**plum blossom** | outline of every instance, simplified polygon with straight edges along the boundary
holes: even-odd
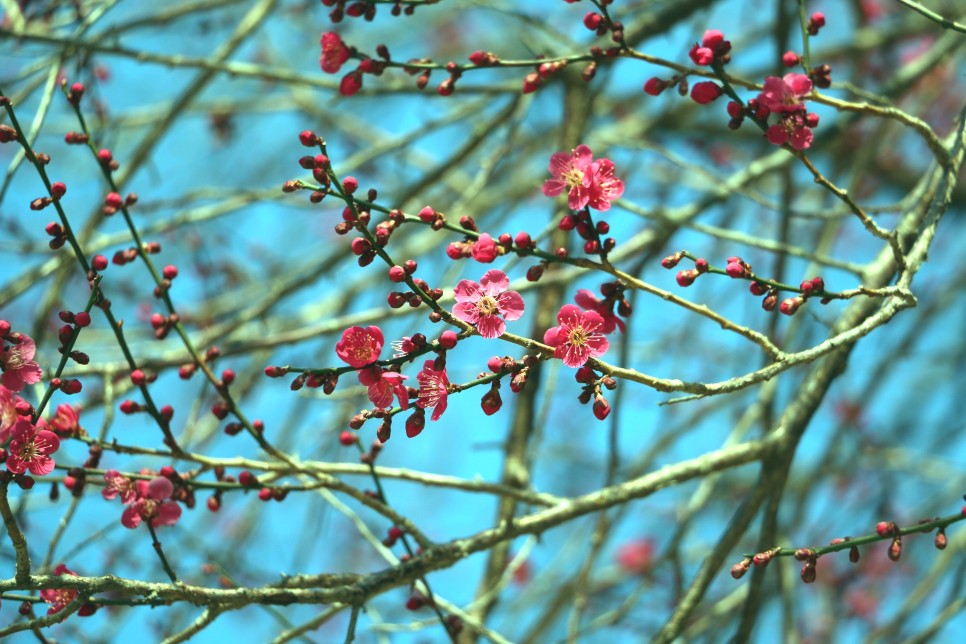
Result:
[[[116,470],[107,470],[104,474],[105,487],[102,490],[102,496],[107,500],[112,500],[120,495],[122,503],[127,504],[135,500],[137,496],[137,489],[133,481],[129,478],[121,474]]]
[[[622,195],[624,189],[623,182],[614,176],[614,163],[609,159],[601,159],[593,164],[594,169],[593,186],[588,204],[592,208],[601,212],[609,210],[611,202]]]
[[[11,391],[0,384],[0,445],[9,438],[10,431],[20,417],[17,413],[16,404],[19,398]]]
[[[486,233],[482,233],[472,246],[471,252],[473,259],[481,263],[490,263],[498,256],[499,251],[496,243],[490,235]]]
[[[321,35],[320,43],[322,50],[320,58],[320,66],[323,71],[327,73],[333,74],[338,72],[343,64],[347,61],[350,55],[348,48],[337,33],[330,32],[326,32]]]
[[[807,75],[796,73],[790,73],[781,78],[772,76],[765,79],[763,91],[757,97],[758,102],[773,113],[789,113],[805,111],[804,100],[812,90],[812,82]]]
[[[42,376],[42,371],[37,362],[33,360],[36,349],[35,343],[29,336],[19,333],[12,333],[6,339],[12,343],[8,345],[4,341],[0,354],[0,369],[3,373],[0,377],[0,383],[12,392],[17,393],[23,390],[25,386],[38,382]]]
[[[568,205],[571,210],[580,210],[586,206],[603,211],[609,209],[611,201],[621,196],[623,192],[623,183],[613,175],[614,165],[608,158],[594,161],[591,149],[587,145],[580,144],[571,153],[559,152],[552,154],[549,164],[549,171],[554,176],[543,184],[542,191],[546,196],[555,197],[567,189],[568,195]]]
[[[353,326],[343,332],[341,340],[336,344],[336,352],[339,358],[354,368],[362,368],[378,360],[381,351],[384,344],[384,338],[380,329],[374,325],[364,328],[357,326]]]
[[[405,336],[400,340],[395,340],[390,343],[394,351],[393,356],[395,358],[406,356],[417,349],[410,336]]]
[[[790,73],[782,77],[766,77],[764,88],[757,98],[758,103],[768,112],[779,115],[779,121],[768,127],[765,135],[771,143],[777,145],[790,144],[796,151],[809,148],[814,136],[812,129],[818,124],[818,115],[807,112],[804,102],[813,87],[812,81],[804,74]]]
[[[600,331],[605,334],[610,334],[616,329],[620,329],[621,332],[626,332],[625,323],[613,312],[613,301],[599,299],[587,289],[579,289],[574,297],[575,301],[582,309],[596,311],[603,319],[603,325]]]
[[[504,333],[506,328],[505,321],[512,321],[520,318],[524,310],[524,302],[519,293],[507,290],[509,279],[505,273],[496,269],[485,272],[479,283],[469,280],[460,280],[455,289],[455,298],[457,302],[453,309],[454,315],[459,319],[474,325],[482,337],[490,339],[498,337]]]
[[[60,443],[59,439],[54,433],[35,426],[28,420],[22,418],[14,424],[10,434],[11,438],[6,463],[8,470],[15,474],[22,474],[28,470],[35,475],[47,475],[54,469],[55,461],[49,456],[59,449]]]
[[[566,189],[568,193],[568,205],[571,210],[578,210],[586,206],[589,201],[592,181],[592,151],[587,145],[578,145],[571,153],[557,152],[550,157],[549,170],[553,178],[544,182],[542,190],[545,195],[551,197],[559,195]]]
[[[409,408],[408,391],[403,382],[407,377],[395,372],[385,370],[378,366],[374,366],[369,368],[358,370],[358,377],[361,384],[367,387],[369,400],[379,408],[388,408],[392,406],[393,394],[398,399],[401,409],[405,410]]]
[[[49,425],[51,430],[60,436],[80,436],[86,434],[79,424],[79,416],[80,408],[67,404],[59,404],[55,415],[50,421]]]
[[[126,507],[122,514],[121,524],[130,529],[136,529],[144,519],[150,520],[152,527],[158,527],[162,525],[174,525],[181,516],[182,510],[176,501],[169,500],[174,490],[173,484],[167,477],[157,476],[149,481],[139,480],[135,483],[137,498]]]
[[[61,611],[72,601],[79,595],[77,589],[60,588],[62,589],[42,589],[40,592],[41,599],[50,605],[47,612],[48,615]],[[61,563],[53,571],[55,575],[60,576],[65,575],[78,576],[67,568],[65,564]]]
[[[559,326],[548,329],[544,336],[544,343],[555,348],[555,357],[562,359],[566,366],[576,368],[583,366],[591,357],[599,357],[607,351],[609,344],[607,338],[603,335],[604,319],[597,311],[583,311],[577,306],[568,304],[563,306],[558,313],[557,318]]]
[[[701,45],[695,43],[689,52],[689,56],[695,64],[703,66],[710,65],[714,60],[716,56],[722,56],[730,51],[730,42],[725,41],[723,33],[718,30],[706,30],[703,36]]]
[[[435,370],[435,360],[427,360],[417,376],[420,386],[417,406],[424,409],[434,408],[431,417],[432,422],[438,420],[447,408],[450,382],[445,370]]]

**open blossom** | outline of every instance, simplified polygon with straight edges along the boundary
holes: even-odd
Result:
[[[4,443],[9,437],[10,431],[20,417],[17,413],[16,408],[16,404],[18,397],[11,391],[0,384],[0,444]]]
[[[614,303],[599,299],[587,289],[579,289],[574,297],[575,301],[582,309],[595,311],[603,318],[604,322],[601,328],[601,333],[608,334],[619,328],[621,332],[626,332],[625,324],[613,311]]]
[[[72,601],[78,596],[78,591],[74,589],[60,588],[62,589],[41,589],[40,596],[42,600],[49,604],[47,613],[48,615],[61,611]],[[78,576],[63,564],[59,564],[54,570],[54,575],[61,576],[65,574],[73,576]]]
[[[174,525],[180,517],[182,513],[181,507],[174,500],[169,500],[174,490],[173,484],[167,477],[157,476],[149,481],[139,480],[135,483],[137,498],[127,506],[122,514],[121,524],[130,529],[137,528],[143,520],[150,520],[152,527],[158,527],[162,525]]]
[[[321,68],[324,72],[332,74],[338,72],[343,64],[348,60],[350,53],[347,47],[338,34],[331,32],[326,32],[321,35],[320,43],[322,50],[320,58],[320,64]]]
[[[564,190],[568,190],[568,206],[573,210],[578,210],[586,206],[590,198],[590,189],[592,182],[592,151],[587,145],[578,145],[571,153],[557,152],[550,157],[549,170],[554,177],[544,182],[542,190],[544,195],[552,197],[561,194]]]
[[[67,404],[60,404],[57,408],[55,416],[49,422],[50,429],[60,436],[81,436],[84,430],[79,426],[79,416],[80,408]]]
[[[104,474],[105,487],[102,490],[102,496],[107,500],[112,500],[120,495],[122,503],[127,504],[135,500],[137,496],[137,489],[133,481],[129,478],[121,474],[116,470],[107,470]]]
[[[565,365],[574,368],[582,367],[591,357],[598,357],[604,354],[609,346],[608,339],[603,335],[604,319],[597,311],[583,311],[577,306],[568,304],[563,306],[558,313],[557,318],[559,326],[548,329],[544,336],[544,343],[555,348],[555,357],[562,359]]]
[[[47,475],[54,469],[55,461],[49,456],[59,449],[60,443],[59,438],[52,432],[34,426],[29,420],[21,418],[14,425],[10,434],[11,438],[6,463],[8,470],[15,474],[21,474],[28,470],[35,475]]]
[[[490,339],[498,337],[504,333],[506,326],[505,321],[512,321],[520,318],[524,310],[524,302],[519,293],[507,290],[510,281],[504,272],[493,269],[484,274],[479,283],[469,280],[460,280],[455,289],[455,298],[457,302],[453,309],[454,316],[465,322],[475,325],[481,336]]]
[[[343,332],[341,340],[336,344],[336,352],[339,358],[354,368],[362,368],[378,360],[382,348],[384,344],[384,338],[380,329],[374,325],[364,328],[357,326],[353,326]]]
[[[818,124],[818,116],[807,112],[804,102],[812,89],[812,81],[805,74],[791,73],[781,78],[775,77],[766,78],[763,91],[757,97],[759,104],[769,112],[777,114],[780,120],[767,128],[766,137],[772,144],[780,145],[788,144],[795,149],[800,150],[809,148],[814,137],[812,129]]]
[[[409,408],[408,391],[403,382],[407,377],[395,372],[385,370],[380,367],[374,366],[369,368],[358,370],[358,376],[360,383],[367,387],[367,393],[370,400],[375,406],[383,409],[392,407],[393,398],[394,394],[399,402],[401,409],[405,410]]]
[[[781,78],[771,76],[765,79],[763,91],[757,97],[758,102],[773,113],[782,113],[799,112],[805,110],[804,100],[812,90],[812,82],[807,75],[796,73],[790,73]]]
[[[434,360],[427,360],[417,376],[420,386],[418,399],[416,405],[424,409],[434,408],[431,417],[432,422],[438,420],[447,408],[450,382],[445,370],[436,371]]]
[[[0,352],[0,369],[3,373],[0,382],[5,387],[15,393],[22,391],[26,385],[34,384],[41,379],[42,371],[37,362],[33,360],[36,348],[34,341],[27,335],[16,333],[8,336],[9,345],[5,341]]]
[[[624,190],[623,182],[614,176],[614,165],[611,160],[605,158],[598,161],[593,164],[594,171],[592,188],[588,205],[595,210],[602,211],[609,210],[611,202],[621,196]]]
[[[554,176],[543,184],[542,191],[546,196],[555,197],[567,189],[568,197],[568,205],[571,210],[579,210],[586,206],[603,211],[609,209],[610,202],[623,194],[623,183],[613,175],[614,165],[608,158],[594,161],[591,149],[587,145],[580,144],[571,153],[559,152],[552,154],[549,164],[549,171]]]

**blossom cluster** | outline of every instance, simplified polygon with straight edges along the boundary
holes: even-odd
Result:
[[[183,513],[180,506],[173,498],[176,489],[169,477],[158,475],[148,480],[141,479],[133,480],[115,470],[107,470],[104,475],[104,487],[101,495],[107,500],[119,498],[125,506],[120,522],[127,528],[136,529],[144,519],[150,521],[152,527],[175,524]]]
[[[624,190],[623,182],[614,176],[614,164],[610,159],[604,158],[594,161],[591,149],[586,145],[580,144],[570,152],[557,152],[550,157],[549,168],[552,178],[544,182],[542,190],[545,196],[554,197],[567,190],[568,206],[571,210],[579,210],[587,207],[601,211],[608,211],[612,201],[620,197]]]

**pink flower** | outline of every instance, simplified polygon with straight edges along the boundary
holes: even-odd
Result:
[[[341,340],[336,344],[336,352],[339,358],[354,368],[362,368],[378,360],[382,348],[384,344],[384,338],[380,329],[374,325],[364,328],[357,326],[353,326],[343,332]]]
[[[50,422],[50,428],[56,433],[61,436],[80,436],[83,430],[79,425],[79,413],[80,409],[68,404],[62,404],[57,407],[56,414]]]
[[[555,348],[555,357],[562,359],[565,365],[574,368],[582,367],[591,357],[599,357],[607,351],[609,344],[601,330],[604,325],[604,318],[595,311],[583,311],[575,305],[563,305],[558,313],[557,318],[559,326],[548,329],[544,336],[544,343]]]
[[[63,589],[42,589],[40,592],[40,598],[50,605],[47,612],[48,615],[61,611],[72,601],[78,596],[78,591],[74,589]],[[61,576],[65,574],[73,576],[77,576],[75,572],[70,571],[64,564],[59,564],[54,571],[54,575]]]
[[[16,404],[18,397],[12,392],[4,386],[0,385],[0,444],[4,443],[8,439],[11,429],[20,417],[17,413]]]
[[[3,373],[0,379],[0,383],[12,392],[17,393],[23,390],[25,386],[38,382],[42,376],[42,371],[37,362],[33,360],[36,348],[34,341],[29,336],[19,333],[12,333],[6,338],[12,342],[9,346],[4,342],[0,354],[0,369]]]
[[[331,32],[326,32],[321,35],[320,43],[322,50],[320,58],[320,65],[322,70],[327,73],[333,74],[338,72],[343,64],[348,60],[350,53],[348,49],[338,34]]]
[[[137,489],[133,481],[127,477],[122,475],[116,470],[107,470],[104,474],[105,485],[102,491],[102,496],[107,500],[112,500],[120,495],[122,503],[127,504],[135,500],[137,495]]]
[[[570,154],[563,152],[554,153],[551,157],[549,164],[549,171],[554,177],[544,183],[542,189],[544,195],[551,197],[559,195],[566,189],[568,193],[568,205],[571,210],[579,210],[589,203],[593,171],[592,151],[585,145],[578,145]]]
[[[796,73],[788,73],[783,78],[773,77],[767,77],[764,84],[764,88],[757,98],[758,102],[774,113],[787,113],[804,111],[805,107],[803,102],[812,89],[812,82],[807,75]]]
[[[603,319],[603,325],[600,331],[605,334],[610,334],[618,327],[622,333],[627,331],[624,323],[613,311],[613,302],[606,300],[600,300],[587,289],[579,289],[574,297],[575,301],[582,309],[596,311]]]
[[[447,408],[450,381],[448,379],[445,369],[438,371],[434,367],[435,360],[427,360],[422,370],[416,375],[420,385],[419,395],[416,405],[424,409],[434,408],[431,417],[432,422],[438,420]]]
[[[6,464],[9,471],[15,474],[21,474],[28,470],[35,475],[48,475],[53,469],[56,462],[49,456],[59,449],[59,438],[52,432],[38,428],[25,419],[20,419],[13,426]]]
[[[495,269],[486,272],[479,283],[468,280],[460,280],[455,289],[455,298],[457,302],[452,312],[459,319],[474,325],[482,337],[490,339],[498,337],[505,332],[506,325],[504,320],[511,321],[521,318],[524,310],[524,302],[519,293],[506,290],[510,281],[504,272]]]
[[[609,210],[611,201],[618,198],[623,194],[624,188],[622,181],[613,176],[614,164],[608,159],[601,159],[593,164],[595,170],[590,199],[588,205],[595,210],[602,211]]]
[[[603,211],[609,209],[611,201],[619,197],[623,192],[623,183],[613,175],[614,165],[608,158],[593,161],[592,152],[586,145],[578,145],[570,154],[559,152],[552,154],[548,169],[554,177],[544,183],[542,190],[546,196],[557,196],[566,189],[568,193],[568,205],[571,210],[579,210],[586,206]]]
[[[482,263],[491,263],[498,255],[498,249],[496,244],[492,237],[486,233],[482,233],[473,245],[471,251],[473,259]]]
[[[152,527],[158,527],[162,525],[174,525],[183,513],[180,507],[174,500],[165,500],[170,498],[174,490],[173,484],[167,477],[157,476],[149,481],[139,480],[135,483],[138,498],[132,503],[127,506],[122,514],[121,524],[130,529],[137,528],[143,519],[150,520]]]
[[[383,370],[379,367],[375,366],[357,371],[360,383],[368,388],[368,397],[373,404],[380,408],[386,409],[392,407],[393,395],[398,398],[401,409],[405,410],[409,408],[408,391],[403,382],[407,377],[395,372]]]
[[[788,142],[794,149],[801,150],[809,148],[814,137],[813,131],[806,125],[799,115],[792,116],[786,115],[781,121],[770,126],[766,132],[767,139],[774,145],[783,145]]]

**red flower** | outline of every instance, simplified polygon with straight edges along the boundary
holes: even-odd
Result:
[[[321,35],[320,43],[322,50],[320,58],[320,65],[322,70],[327,73],[333,74],[338,72],[343,64],[348,60],[350,53],[347,47],[338,34],[331,32],[326,32]]]
[[[374,325],[364,328],[357,326],[353,326],[343,332],[341,340],[337,343],[335,349],[339,358],[354,368],[358,369],[373,363],[378,359],[384,344],[384,338],[380,329]]]
[[[544,336],[544,342],[555,348],[555,357],[562,359],[565,365],[574,368],[582,367],[591,357],[599,357],[607,351],[609,344],[602,332],[604,325],[604,318],[595,311],[582,311],[576,305],[563,305],[558,313],[557,318],[559,326],[548,329]]]
[[[448,389],[450,382],[446,373],[445,369],[437,371],[434,366],[435,360],[427,360],[422,371],[416,375],[420,385],[419,395],[416,405],[424,409],[434,408],[431,417],[432,422],[438,420],[445,411],[448,403]]]
[[[12,333],[6,338],[12,342],[8,346],[5,341],[0,352],[0,369],[3,373],[0,379],[0,383],[14,393],[22,391],[25,386],[39,381],[42,376],[42,371],[37,362],[33,360],[36,348],[34,341],[29,336],[18,333]]]
[[[78,591],[74,589],[41,589],[40,596],[46,603],[50,604],[47,613],[49,615],[60,611],[78,596]],[[73,576],[77,576],[75,572],[70,571],[64,564],[59,564],[54,571],[54,575],[61,576],[65,574]]]
[[[59,438],[52,432],[38,428],[25,419],[20,419],[13,426],[6,464],[9,471],[15,474],[21,474],[28,470],[35,475],[48,475],[53,469],[56,462],[49,456],[59,449]]]

